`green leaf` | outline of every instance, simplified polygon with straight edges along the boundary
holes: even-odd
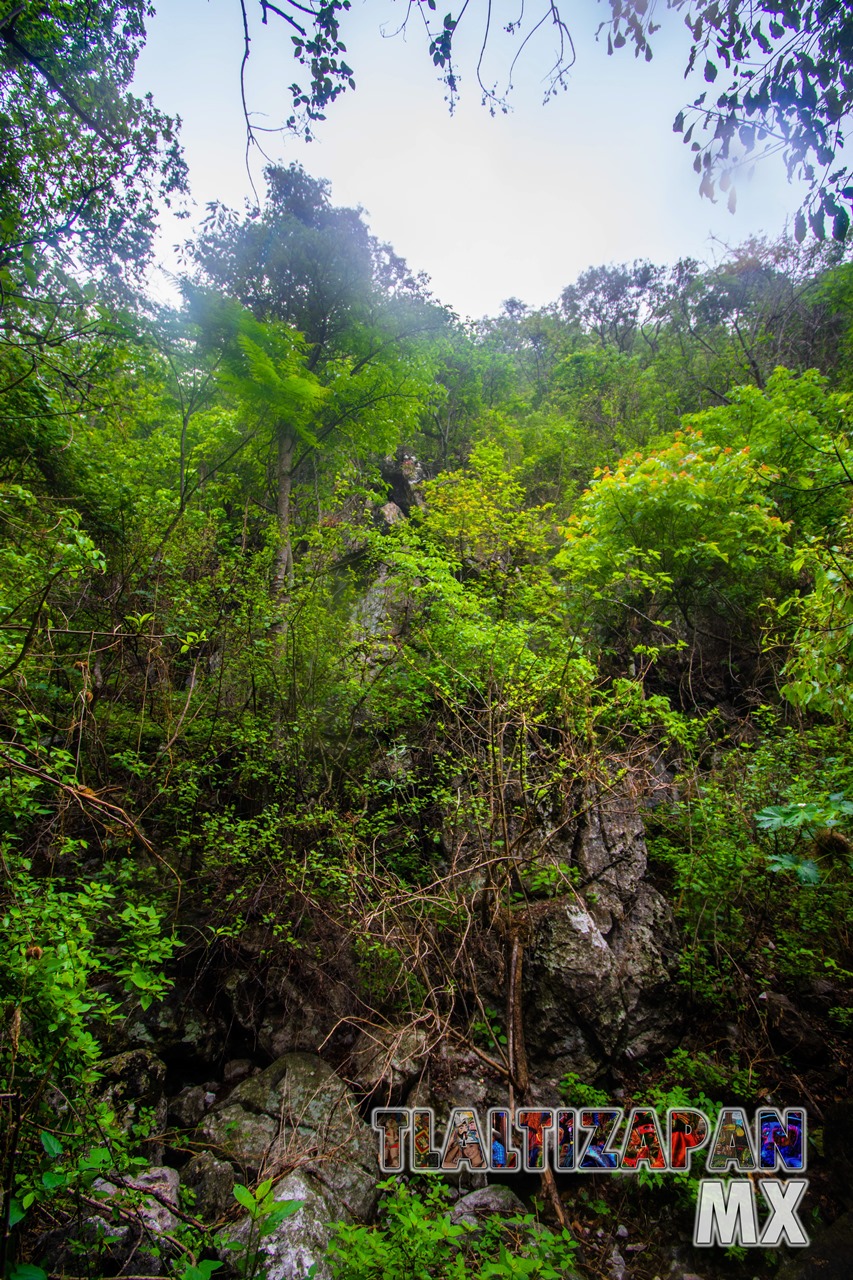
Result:
[[[47,1132],[40,1132],[40,1138],[45,1151],[50,1157],[55,1159],[59,1157],[63,1154],[63,1148],[60,1142],[51,1134]]]
[[[8,1218],[9,1226],[14,1228],[25,1216],[25,1211],[21,1204],[17,1199],[13,1198],[10,1203]]]
[[[846,239],[850,224],[850,218],[848,214],[845,210],[841,209],[835,215],[833,220],[832,235],[833,239],[837,241],[842,241]]]
[[[243,1207],[253,1214],[257,1207],[256,1200],[248,1188],[241,1184],[236,1184],[233,1191],[234,1197],[242,1207]]]
[[[302,1208],[304,1201],[300,1200],[278,1202],[270,1211],[264,1215],[261,1230],[261,1235],[266,1236],[276,1229],[282,1222],[296,1213]]]
[[[212,1273],[223,1265],[222,1261],[214,1260],[202,1260],[196,1264],[188,1267],[178,1276],[178,1280],[209,1280]]]

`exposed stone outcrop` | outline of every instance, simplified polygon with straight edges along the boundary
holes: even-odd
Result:
[[[233,1189],[236,1181],[233,1168],[227,1161],[220,1160],[209,1151],[203,1151],[196,1154],[182,1171],[181,1178],[182,1186],[189,1189],[193,1194],[194,1213],[206,1222],[215,1222],[234,1207]]]
[[[424,500],[421,488],[425,475],[422,465],[415,456],[401,447],[395,455],[384,458],[380,466],[382,478],[388,487],[390,504],[395,505],[402,515],[408,516],[414,506],[424,506]]]
[[[179,979],[161,1000],[153,1002],[147,1010],[138,1009],[136,1013],[122,1028],[122,1047],[151,1050],[166,1061],[179,1063],[183,1069],[191,1062],[212,1064],[216,1062],[224,1050],[230,1028],[220,1013],[205,1007],[198,999],[192,983]]]
[[[516,864],[526,886],[538,878],[552,896],[529,895],[501,915],[480,961],[478,979],[480,1000],[495,1009],[502,1025],[507,1005],[506,939],[517,934],[522,944],[521,1013],[530,1080],[525,1100],[549,1105],[558,1100],[560,1077],[571,1071],[588,1080],[622,1060],[665,1052],[677,1039],[679,1021],[674,982],[677,966],[678,934],[667,902],[646,880],[647,854],[642,821],[633,797],[621,783],[607,788],[590,785],[540,809],[532,823],[529,808],[510,831]],[[436,1105],[441,1113],[450,1105],[486,1106],[506,1101],[506,1082],[481,1061],[446,1046],[432,1058],[427,1076],[416,1092],[418,1103]],[[456,859],[473,895],[484,893],[483,860],[464,852],[476,842],[459,827],[445,832],[448,851],[463,850]]]
[[[647,857],[643,827],[635,803],[624,788],[616,787],[607,792],[587,788],[579,817],[562,841],[564,858],[577,872],[575,892],[529,907],[529,937],[524,970],[524,1001],[527,1050],[536,1075],[550,1086],[569,1070],[589,1078],[606,1063],[643,1056],[669,1047],[677,1034],[677,1003],[673,1000],[678,936],[668,904],[645,879]],[[560,860],[561,851],[551,846],[549,856]]]
[[[295,1166],[314,1177],[355,1219],[367,1218],[374,1207],[379,1174],[374,1135],[359,1115],[349,1089],[327,1064],[314,1055],[299,1053],[285,1055],[263,1071],[239,1084],[203,1121],[199,1132],[205,1146],[237,1168],[242,1180],[275,1176]]]
[[[113,1109],[118,1124],[128,1135],[144,1118],[147,1131],[145,1154],[155,1162],[163,1159],[164,1147],[154,1140],[165,1131],[167,1120],[167,1105],[165,1093],[166,1066],[159,1057],[146,1049],[135,1049],[115,1055],[101,1064],[97,1094]]]
[[[202,1139],[241,1170],[246,1178],[273,1177],[290,1168],[275,1185],[275,1201],[302,1201],[298,1210],[262,1238],[260,1259],[269,1280],[300,1280],[316,1265],[315,1280],[328,1280],[330,1274],[326,1251],[336,1222],[366,1221],[375,1210],[379,1177],[375,1137],[359,1115],[348,1087],[320,1058],[307,1054],[287,1054],[262,1072],[242,1082],[202,1123]],[[228,1238],[247,1243],[251,1223],[246,1219],[227,1231]],[[201,1176],[209,1191],[212,1174],[222,1175],[208,1160],[208,1172]]]
[[[230,1004],[234,1021],[270,1059],[277,1059],[290,1052],[317,1052],[330,1035],[339,1027],[344,1040],[354,1041],[357,1031],[347,1027],[346,1018],[354,1012],[351,951],[345,939],[337,938],[327,943],[328,961],[322,969],[314,967],[309,960],[303,959],[298,981],[284,966],[274,965],[263,968],[256,964],[249,945],[245,944],[246,963],[234,966],[225,981],[225,994]]]
[[[175,1255],[174,1234],[178,1225],[179,1176],[175,1170],[167,1167],[152,1167],[133,1177],[126,1177],[121,1180],[95,1179],[86,1202],[90,1206],[98,1200],[102,1207],[92,1212],[80,1222],[77,1248],[73,1245],[66,1230],[53,1231],[42,1238],[38,1257],[53,1274],[80,1274],[79,1242],[89,1246],[88,1263],[91,1275],[120,1275],[132,1261],[134,1273],[155,1276],[168,1274],[171,1269],[169,1260]]]
[[[301,1201],[300,1208],[259,1241],[259,1263],[267,1280],[304,1280],[313,1267],[313,1280],[331,1280],[331,1270],[327,1254],[335,1222],[353,1222],[353,1217],[332,1191],[315,1176],[301,1168],[286,1175],[274,1188],[275,1202]],[[247,1217],[223,1237],[223,1245],[226,1239],[247,1245],[251,1224]],[[223,1247],[222,1260],[230,1259],[231,1251]]]
[[[406,1027],[398,1030],[391,1028],[361,1030],[352,1054],[348,1077],[362,1094],[371,1096],[376,1105],[400,1105],[408,1091],[423,1073],[430,1042],[426,1032],[418,1027]]]

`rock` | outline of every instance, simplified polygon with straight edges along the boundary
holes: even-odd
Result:
[[[131,1047],[152,1050],[169,1061],[179,1062],[184,1069],[188,1062],[214,1062],[221,1058],[222,1048],[228,1038],[228,1025],[221,1016],[199,1007],[193,998],[191,988],[180,981],[168,991],[163,999],[152,1003],[148,1010],[139,1010],[122,1029],[122,1041]]]
[[[667,1250],[672,1259],[667,1274],[667,1280],[684,1280],[685,1274],[691,1274],[687,1270],[687,1265],[683,1259],[687,1251],[678,1245]]]
[[[585,788],[578,828],[573,841],[576,854],[576,865],[580,873],[579,888],[581,896],[585,897],[598,926],[606,935],[610,932],[614,920],[621,920],[641,884],[647,868],[647,856],[643,824],[634,800],[624,788],[614,788],[608,792],[600,791],[590,784]]]
[[[398,505],[394,501],[389,501],[380,507],[378,513],[380,528],[386,530],[390,529],[406,518],[404,513]]]
[[[178,1207],[180,1178],[176,1170],[168,1167],[153,1167],[138,1176],[124,1178],[121,1188],[107,1179],[96,1179],[92,1185],[92,1191],[98,1196],[110,1200],[117,1197],[127,1199],[127,1193],[140,1192],[146,1193],[144,1199],[134,1208],[134,1212],[146,1229],[158,1236],[174,1231],[178,1220],[170,1210]]]
[[[257,1177],[271,1177],[291,1167],[312,1175],[356,1219],[367,1219],[375,1204],[379,1174],[375,1136],[359,1115],[348,1087],[319,1057],[303,1053],[285,1055],[263,1071],[239,1084],[224,1101],[206,1115],[199,1130],[205,1144],[244,1171],[244,1181]]]
[[[627,1280],[628,1275],[626,1262],[618,1248],[614,1246],[611,1252],[608,1262],[608,1274],[612,1280]]]
[[[179,1224],[172,1210],[178,1207],[179,1179],[176,1170],[165,1167],[152,1167],[142,1174],[124,1179],[121,1186],[104,1179],[95,1179],[91,1189],[92,1195],[104,1201],[102,1212],[93,1214],[82,1223],[78,1238],[96,1250],[100,1267],[99,1274],[107,1274],[124,1267],[130,1260],[143,1273],[155,1276],[167,1273],[174,1247],[169,1239]],[[61,1270],[70,1267],[74,1253],[61,1250],[52,1256],[53,1268]]]
[[[170,1100],[168,1104],[168,1117],[170,1122],[182,1128],[195,1128],[198,1124],[210,1104],[208,1098],[212,1101],[214,1096],[207,1094],[203,1086],[188,1086]]]
[[[236,1021],[242,1029],[254,1037],[262,1050],[273,1060],[291,1052],[315,1052],[356,1008],[352,994],[356,979],[346,963],[342,971],[329,974],[308,970],[299,983],[283,968],[274,965],[265,973],[263,983],[251,969],[234,968],[223,985]],[[345,958],[348,954],[346,940],[335,938],[336,955]],[[323,993],[322,998],[311,995],[314,991]],[[351,1030],[351,1042],[355,1040],[356,1032]]]
[[[226,1063],[224,1068],[223,1077],[225,1085],[230,1086],[235,1085],[252,1074],[253,1064],[250,1059],[236,1059]]]
[[[625,1055],[633,1059],[672,1045],[678,1033],[673,997],[677,936],[669,907],[657,891],[643,882],[627,905],[621,921],[605,936],[592,914],[572,897],[531,906],[532,941],[525,954],[524,1000],[527,1049],[532,1071],[556,1081],[569,1070],[591,1079],[602,1066]]]
[[[434,1110],[436,1121],[436,1140],[442,1141],[447,1120],[453,1107],[469,1107],[484,1116],[490,1106],[505,1105],[506,1095],[505,1078],[489,1069],[474,1053],[443,1043],[430,1057],[427,1073],[418,1080],[405,1099],[408,1107],[428,1107]]]
[[[451,1212],[451,1221],[454,1225],[464,1222],[474,1226],[479,1225],[485,1217],[494,1215],[511,1216],[526,1213],[524,1205],[515,1193],[507,1186],[500,1184],[492,1184],[463,1196],[456,1201]]]
[[[260,1270],[267,1280],[303,1280],[311,1268],[315,1267],[314,1280],[332,1280],[327,1251],[337,1221],[352,1222],[352,1218],[334,1194],[315,1176],[303,1169],[298,1169],[286,1175],[276,1186],[273,1194],[276,1202],[296,1200],[302,1202],[300,1209],[260,1240]],[[250,1221],[246,1217],[222,1239],[247,1242],[250,1230]],[[221,1254],[222,1260],[233,1262],[234,1253],[222,1246]]]
[[[404,516],[408,516],[414,506],[424,507],[424,500],[421,488],[425,475],[422,465],[414,455],[400,447],[395,456],[385,457],[380,465],[381,476],[388,487],[390,502],[398,508]]]
[[[795,1250],[778,1272],[777,1280],[848,1280],[853,1273],[853,1213],[846,1213],[831,1226],[813,1239],[809,1248]]]
[[[400,1029],[365,1030],[360,1033],[353,1052],[349,1078],[360,1092],[373,1096],[374,1105],[394,1106],[400,1104],[408,1091],[425,1071],[429,1043],[426,1032],[417,1026]]]
[[[377,638],[403,634],[408,624],[408,616],[411,606],[411,598],[389,573],[387,564],[380,564],[371,583],[361,595],[353,611],[353,621],[363,638],[373,640]]]
[[[235,1184],[234,1170],[227,1162],[216,1158],[211,1151],[202,1151],[193,1157],[181,1173],[181,1183],[194,1192],[195,1216],[207,1222],[216,1221],[234,1207],[233,1189]]]
[[[565,798],[555,812],[541,815],[542,830],[534,836],[553,861],[567,863],[577,871],[577,892],[530,905],[530,940],[524,956],[524,998],[527,1050],[532,1076],[543,1077],[550,1088],[569,1070],[590,1078],[623,1055],[634,1058],[666,1050],[678,1037],[678,1003],[674,998],[678,935],[668,903],[645,881],[647,858],[643,825],[633,797],[623,784],[606,791],[587,784],[581,794]],[[572,821],[571,812],[580,810],[580,817]]]
[[[168,1108],[164,1093],[166,1065],[149,1050],[135,1049],[117,1055],[103,1062],[100,1069],[101,1077],[97,1087],[97,1095],[113,1108],[118,1124],[128,1134],[133,1127],[144,1122],[149,1130],[144,1145],[146,1156],[161,1161],[164,1153],[163,1143],[152,1140],[163,1134],[166,1128]]]

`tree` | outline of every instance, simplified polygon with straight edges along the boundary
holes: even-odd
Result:
[[[604,266],[589,269],[582,273],[574,284],[564,289],[561,298],[562,309],[567,318],[595,334],[602,345],[613,344],[621,353],[631,352],[636,336],[653,326],[661,300],[665,270],[646,261],[635,261],[632,265]]]
[[[273,584],[274,593],[280,596],[293,581],[293,558],[291,534],[291,501],[295,454],[300,445],[305,449],[317,447],[319,442],[310,425],[327,391],[306,367],[306,346],[300,335],[281,322],[256,320],[248,311],[239,311],[233,307],[228,308],[238,351],[231,357],[225,379],[256,422],[271,427],[276,453],[276,483],[275,506],[279,537]]]
[[[154,10],[147,0],[101,0],[85,6],[60,0],[46,5],[18,4],[0,21],[0,115],[3,143],[0,171],[0,280],[3,286],[2,302],[32,287],[45,261],[115,276],[142,268],[150,252],[158,201],[184,188],[185,170],[178,148],[175,121],[127,91],[145,36],[145,18]]]
[[[99,0],[85,5],[61,0],[46,4],[20,3],[0,18],[0,400],[20,453],[37,453],[45,469],[56,469],[63,459],[52,444],[65,433],[60,414],[88,408],[89,379],[86,372],[115,338],[116,324],[96,303],[96,284],[101,296],[124,292],[122,286],[139,277],[150,256],[159,203],[184,189],[185,177],[174,121],[127,90],[145,37],[145,17],[153,10],[146,0]],[[36,373],[46,374],[41,386],[30,387]]]
[[[767,0],[758,6],[739,0],[724,6],[716,0],[666,0],[666,9],[683,13],[692,38],[685,75],[701,68],[707,84],[716,82],[721,65],[731,74],[727,88],[714,98],[707,89],[676,116],[674,126],[691,148],[702,195],[714,199],[718,188],[727,195],[730,210],[736,205],[736,175],[746,159],[780,153],[790,176],[805,179],[810,192],[796,219],[796,238],[804,240],[808,225],[819,240],[826,236],[828,217],[834,239],[846,238],[853,201],[853,173],[838,156],[844,142],[843,125],[853,106],[853,14],[837,0],[811,0],[804,8],[792,0]],[[576,59],[576,47],[558,4],[545,0],[502,28],[514,43],[504,89],[486,77],[485,57],[496,38],[492,4],[474,7],[466,0],[439,20],[435,0],[408,4],[399,31],[406,30],[414,13],[422,23],[429,56],[443,78],[452,109],[458,90],[455,39],[463,20],[480,25],[475,75],[484,103],[492,113],[507,110],[516,65],[535,35],[551,33],[553,61],[544,74],[545,101],[568,87],[568,75]],[[281,0],[280,4],[259,0],[265,25],[272,14],[290,29],[296,63],[308,73],[290,85],[294,110],[284,125],[309,137],[327,107],[355,83],[355,70],[347,63],[343,31],[351,0]],[[608,53],[629,45],[648,62],[653,58],[652,38],[659,29],[650,0],[609,0],[611,15],[599,28],[607,31]],[[240,0],[244,23],[243,93],[251,40],[246,0]],[[257,131],[245,109],[250,143]]]
[[[227,292],[251,312],[254,328],[241,321],[238,339],[244,363],[240,395],[275,419],[275,487],[281,546],[275,581],[280,590],[294,572],[290,533],[293,486],[308,462],[333,448],[354,447],[361,455],[392,450],[406,425],[414,425],[430,393],[429,367],[418,345],[423,336],[445,328],[447,314],[430,302],[421,278],[412,276],[401,259],[371,236],[359,210],[335,207],[330,202],[328,183],[315,180],[297,165],[267,168],[268,198],[264,210],[250,210],[244,219],[216,205],[198,240],[189,247],[200,283]],[[300,412],[293,414],[286,407],[298,383]],[[301,374],[290,364],[297,344]],[[309,383],[323,394],[307,395]]]

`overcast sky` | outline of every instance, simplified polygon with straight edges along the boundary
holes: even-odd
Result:
[[[373,232],[431,278],[436,296],[466,317],[497,313],[503,300],[513,295],[534,306],[550,302],[587,266],[645,257],[664,263],[688,255],[707,260],[720,253],[719,240],[733,245],[762,230],[775,237],[799,204],[798,189],[788,186],[781,163],[764,163],[739,184],[737,214],[700,198],[688,151],[671,127],[674,116],[703,86],[682,80],[690,40],[679,15],[665,13],[651,64],[636,60],[627,48],[610,57],[594,36],[606,6],[583,0],[564,6],[578,52],[568,91],[542,106],[542,78],[548,66],[549,41],[530,47],[514,72],[513,112],[492,118],[480,104],[471,58],[463,55],[479,40],[483,0],[472,0],[460,37],[463,74],[461,100],[451,118],[415,10],[409,33],[390,38],[406,7],[391,0],[354,0],[347,28],[348,61],[355,68],[357,87],[332,106],[313,143],[269,135],[269,156],[286,163],[297,158],[312,175],[330,179],[335,204],[363,206]],[[151,91],[158,106],[180,116],[197,217],[214,198],[239,208],[250,194],[239,86],[242,32],[239,0],[159,0],[136,76],[136,92]],[[258,0],[246,0],[254,25],[248,73],[249,101],[259,123],[278,124],[288,112],[288,86],[295,77],[289,35],[274,15],[265,29],[255,17]],[[505,74],[515,48],[496,20],[489,67],[494,80]],[[192,224],[165,220],[160,259],[174,265],[171,247]],[[252,166],[259,192],[264,159],[256,154]]]

